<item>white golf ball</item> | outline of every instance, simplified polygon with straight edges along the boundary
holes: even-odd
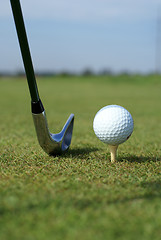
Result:
[[[130,113],[124,108],[120,106],[116,105],[109,105],[99,110],[95,116],[93,123],[93,128],[96,135],[101,141],[108,144],[113,146],[118,145],[126,141],[131,135],[133,131],[134,126],[133,119]]]

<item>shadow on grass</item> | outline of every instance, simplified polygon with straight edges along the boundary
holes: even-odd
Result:
[[[144,156],[140,155],[142,156],[131,155],[127,155],[129,156],[118,157],[117,161],[119,162],[123,162],[125,161],[133,163],[133,162],[138,163],[152,162],[156,162],[160,161],[159,162],[161,161],[161,157],[160,156],[158,157]]]
[[[77,157],[81,159],[85,158],[83,157],[88,157],[88,155],[89,153],[99,151],[99,149],[94,147],[86,147],[84,148],[78,148],[70,149],[62,156],[65,157],[73,157],[71,158]]]

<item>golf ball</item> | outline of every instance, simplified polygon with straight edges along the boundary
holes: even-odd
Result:
[[[99,110],[95,116],[93,123],[93,128],[96,135],[101,141],[108,144],[113,146],[118,145],[126,141],[131,135],[132,134],[134,125],[132,116],[131,115],[126,109],[120,106],[116,105],[108,105]]]

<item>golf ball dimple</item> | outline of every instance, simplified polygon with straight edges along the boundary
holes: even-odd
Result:
[[[93,128],[96,135],[101,141],[110,145],[118,145],[126,141],[131,135],[133,131],[134,126],[133,119],[130,113],[124,108],[120,106],[116,105],[109,105],[99,110],[95,116],[93,123]]]

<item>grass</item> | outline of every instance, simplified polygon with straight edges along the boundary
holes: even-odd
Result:
[[[30,111],[30,99],[25,79],[0,79],[0,133],[0,239],[9,240],[35,240],[48,239],[87,240],[106,239],[115,240],[152,239],[159,240],[161,233],[161,122],[161,78],[157,76],[116,76],[112,77],[59,77],[38,79],[40,94],[46,110],[49,126],[52,133],[60,130],[66,119],[71,112],[75,113],[75,123],[71,149],[62,156],[50,157],[43,152],[39,146],[37,141]],[[92,127],[92,121],[97,111],[102,107],[110,104],[122,105],[130,111],[133,117],[135,125],[134,131],[130,139],[125,143],[119,146],[117,163],[111,164],[108,146],[102,143],[95,137]]]

